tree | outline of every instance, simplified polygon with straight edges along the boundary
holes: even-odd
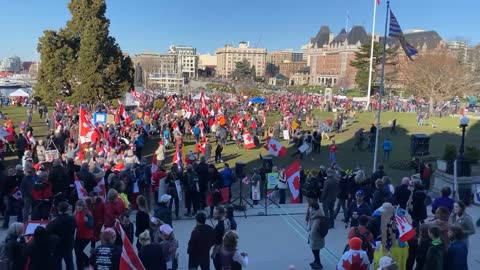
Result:
[[[369,76],[371,44],[369,43],[361,46],[359,51],[355,53],[355,60],[350,62],[350,66],[355,67],[357,70],[355,81],[359,90],[368,92],[368,82]],[[373,57],[372,80],[372,84],[378,80],[381,72],[381,67],[383,56],[383,46],[378,43],[379,42],[374,42]],[[396,60],[396,48],[390,48],[386,50],[386,64],[395,64]]]
[[[41,59],[36,91],[44,100],[51,102],[56,99],[65,99],[75,102],[97,101],[101,99],[113,99],[121,96],[132,87],[133,75],[133,69],[131,59],[124,56],[120,48],[113,37],[109,36],[109,20],[105,17],[106,7],[105,0],[71,0],[68,7],[72,15],[66,26],[58,31],[47,30],[40,39],[37,48],[41,55]]]
[[[452,98],[463,93],[468,93],[474,90],[476,86],[476,78],[468,67],[459,63],[457,59],[445,50],[439,51],[432,51],[421,54],[415,58],[415,62],[408,63],[403,70],[408,86],[413,92],[417,96],[429,99],[429,112],[433,114],[434,103]]]
[[[254,65],[250,65],[249,61],[246,59],[244,59],[240,62],[236,62],[235,65],[235,69],[232,73],[232,77],[238,80],[247,79],[254,79],[255,75],[255,67]]]

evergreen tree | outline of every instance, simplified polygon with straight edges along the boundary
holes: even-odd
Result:
[[[361,46],[360,50],[355,53],[355,60],[349,64],[357,69],[355,80],[357,87],[359,90],[367,92],[368,88],[369,71],[371,46],[370,43]],[[381,67],[383,56],[383,46],[378,43],[379,42],[374,42],[373,56],[372,77],[372,88],[379,78],[381,74]],[[387,64],[393,64],[396,54],[395,49],[386,49],[386,57]]]
[[[65,28],[61,28],[58,32],[49,30],[44,32],[44,36],[39,39],[38,51],[42,54],[36,91],[41,97],[48,101],[60,98],[68,99],[75,102],[82,101],[97,101],[101,99],[111,99],[119,97],[132,87],[133,75],[133,67],[131,59],[124,56],[114,38],[109,36],[109,20],[105,17],[106,7],[105,0],[71,0],[68,7],[72,15]]]

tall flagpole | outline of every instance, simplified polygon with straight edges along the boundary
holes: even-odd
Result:
[[[386,59],[387,34],[390,5],[389,7],[389,1],[387,1],[387,9],[386,14],[385,29],[383,43],[383,55],[382,60],[381,77],[381,81],[379,97],[378,104],[377,121],[377,125],[375,143],[374,158],[372,171],[375,172],[377,165],[378,148],[378,144],[380,128],[381,128],[380,123],[382,107],[382,98],[384,90],[385,65]]]
[[[372,77],[373,69],[372,71],[373,65],[373,56],[374,48],[375,34],[376,14],[377,4],[377,0],[373,0],[374,5],[373,12],[373,17],[372,30],[371,34],[372,36],[371,41],[370,58],[369,71],[369,75],[367,93],[367,104],[366,109],[368,110],[371,100],[371,95]]]

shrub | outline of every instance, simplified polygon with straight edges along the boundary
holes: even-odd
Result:
[[[466,160],[471,163],[473,164],[478,163],[478,162],[480,159],[480,149],[476,147],[470,146],[466,146],[464,155]]]
[[[453,145],[448,144],[446,145],[445,146],[443,157],[443,159],[447,161],[451,161],[455,160],[455,159],[457,155],[457,150],[455,146]]]

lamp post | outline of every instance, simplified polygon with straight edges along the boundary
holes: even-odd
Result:
[[[465,139],[465,134],[466,128],[469,123],[469,118],[466,116],[462,116],[460,119],[460,123],[459,127],[461,128],[462,134],[460,147],[456,162],[457,164],[456,169],[457,177],[466,177],[471,176],[471,168],[469,162],[465,159],[464,155]],[[471,185],[466,183],[458,183],[458,195],[459,199],[469,205],[470,198],[471,194]]]

